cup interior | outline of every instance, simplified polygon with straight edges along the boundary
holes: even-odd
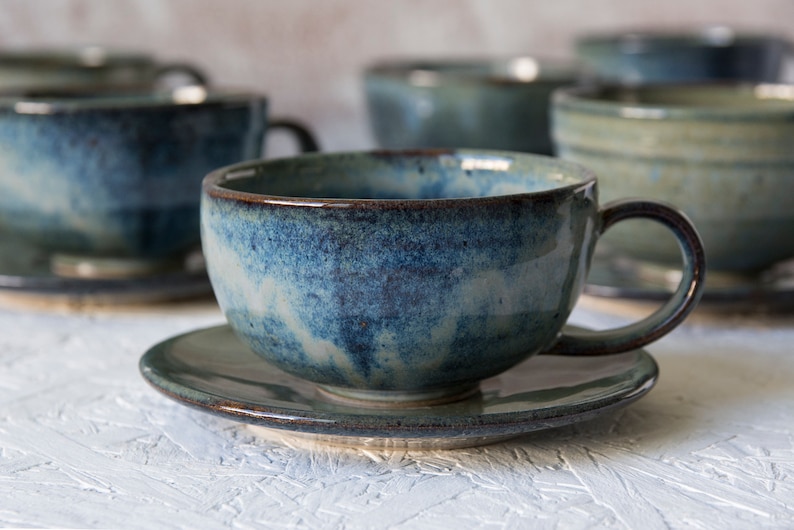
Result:
[[[252,198],[278,202],[287,199],[316,199],[344,201],[421,201],[453,199],[484,199],[508,195],[542,193],[582,184],[594,178],[587,170],[576,165],[547,157],[505,152],[483,152],[461,150],[453,151],[349,153],[315,155],[238,165],[209,179],[221,189],[244,194]]]

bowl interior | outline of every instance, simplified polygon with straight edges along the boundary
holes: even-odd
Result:
[[[450,151],[446,152],[408,153],[388,152],[311,155],[294,158],[244,164],[230,168],[216,184],[223,189],[247,194],[285,198],[359,200],[426,200],[480,198],[529,193],[539,193],[581,184],[595,177],[583,168],[551,158],[513,153]]]

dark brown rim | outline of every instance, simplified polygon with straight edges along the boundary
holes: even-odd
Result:
[[[561,194],[573,194],[584,188],[596,186],[596,176],[588,169],[575,163],[555,158],[525,153],[489,150],[445,149],[389,151],[388,150],[305,154],[299,157],[249,161],[220,168],[208,174],[202,182],[203,193],[212,198],[250,204],[257,204],[284,207],[307,207],[373,209],[421,209],[429,207],[461,207],[480,206],[508,200],[519,200]],[[378,199],[312,198],[272,195],[238,191],[223,187],[223,183],[238,178],[247,178],[255,176],[268,166],[294,162],[299,159],[307,160],[321,158],[330,159],[354,156],[363,157],[371,156],[380,158],[397,157],[420,157],[437,158],[443,156],[458,156],[466,154],[489,157],[535,159],[565,167],[568,174],[573,172],[581,179],[577,182],[559,186],[548,190],[495,196],[463,198],[435,199]]]

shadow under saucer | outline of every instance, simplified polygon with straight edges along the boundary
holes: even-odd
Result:
[[[484,380],[475,395],[455,402],[411,408],[402,407],[390,408],[345,404],[330,400],[311,383],[277,369],[255,354],[236,337],[228,325],[194,331],[174,337],[152,347],[141,358],[140,369],[143,376],[154,388],[180,403],[201,411],[264,428],[273,433],[339,445],[404,449],[446,449],[468,447],[501,441],[530,432],[585,421],[629,404],[646,394],[655,385],[659,367],[644,349],[600,357],[581,357],[542,355],[533,357],[496,377]]]
[[[146,274],[123,277],[64,275],[54,272],[51,257],[46,253],[17,239],[0,241],[0,300],[10,305],[68,306],[144,304],[179,301],[212,295],[212,291],[200,250],[194,251],[178,262],[175,267]]]

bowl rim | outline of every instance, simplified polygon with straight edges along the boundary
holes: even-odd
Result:
[[[577,82],[583,76],[583,70],[578,60],[572,59],[538,57],[531,54],[517,54],[513,55],[488,57],[480,56],[394,58],[380,60],[367,66],[364,71],[365,79],[387,79],[403,81],[409,86],[428,88],[440,86],[469,85],[497,85],[526,86],[544,84],[564,84]],[[526,79],[511,75],[495,73],[487,70],[483,73],[460,71],[461,68],[488,68],[505,66],[518,61],[530,61],[537,69],[537,74]],[[432,82],[417,82],[416,72],[426,72],[433,76]]]
[[[699,47],[708,48],[727,48],[739,46],[773,43],[790,49],[794,44],[781,33],[764,33],[757,30],[738,28],[721,25],[707,25],[699,27],[644,28],[640,27],[628,28],[624,30],[602,31],[583,34],[575,39],[574,46],[579,54],[595,48],[611,49],[617,48],[623,53],[633,53],[637,54],[666,49]]]
[[[577,163],[553,157],[520,152],[478,149],[418,149],[414,150],[381,150],[322,153],[311,153],[293,157],[245,161],[214,170],[202,180],[202,197],[243,204],[282,207],[297,207],[353,209],[424,209],[430,207],[473,207],[522,198],[533,199],[555,195],[578,193],[586,188],[597,189],[597,177],[591,170]],[[325,161],[349,157],[390,159],[402,159],[410,157],[425,157],[437,159],[444,157],[468,157],[484,159],[513,159],[517,157],[528,161],[532,158],[545,164],[565,167],[566,177],[574,173],[578,180],[572,183],[537,191],[478,197],[415,199],[331,198],[264,194],[231,189],[222,185],[231,180],[255,177],[270,166],[276,166],[321,160]]]
[[[70,114],[83,112],[134,111],[183,108],[235,108],[254,104],[267,105],[268,97],[263,93],[246,89],[222,88],[208,87],[204,85],[186,85],[168,89],[161,89],[139,86],[117,87],[72,87],[60,89],[42,88],[0,90],[0,113],[43,115]]]
[[[767,122],[773,121],[790,122],[794,120],[794,84],[771,83],[729,82],[657,83],[638,85],[632,85],[616,83],[583,85],[557,88],[552,96],[552,114],[560,111],[607,116],[623,119],[643,120],[720,121],[734,121]],[[606,99],[598,96],[608,91],[638,92],[651,90],[664,91],[692,90],[703,91],[724,91],[737,93],[751,93],[757,100],[769,99],[780,101],[780,105],[761,106],[757,104],[737,104],[731,107],[716,105],[692,105],[624,102]]]
[[[27,47],[7,48],[0,51],[0,67],[62,68],[64,67],[78,69],[95,70],[108,69],[118,67],[155,67],[160,63],[153,55],[142,51],[135,51],[108,47],[97,45],[87,45],[72,47]]]

